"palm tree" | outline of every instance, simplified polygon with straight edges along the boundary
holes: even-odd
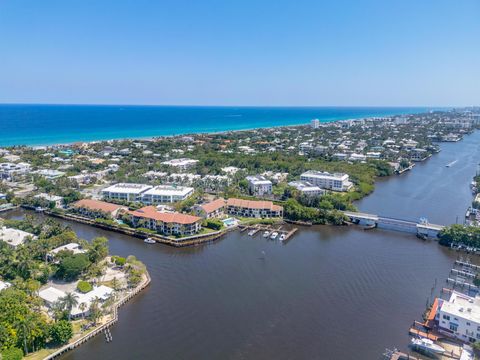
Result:
[[[79,308],[82,312],[82,317],[84,320],[85,316],[85,311],[87,308],[87,304],[83,302],[79,304]]]
[[[64,307],[68,312],[68,318],[70,321],[71,317],[71,312],[74,306],[78,305],[78,295],[72,292],[69,292],[62,298],[60,300],[64,306]]]

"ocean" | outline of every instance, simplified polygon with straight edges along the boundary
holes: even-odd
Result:
[[[306,124],[312,119],[317,118],[323,122],[377,116],[426,112],[431,109],[424,107],[226,107],[170,106],[78,105],[33,105],[1,104],[0,109],[0,146],[27,145],[31,146],[70,143],[80,141],[90,141],[129,138],[137,138],[248,129],[290,125]]]

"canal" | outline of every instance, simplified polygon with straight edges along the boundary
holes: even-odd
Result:
[[[319,359],[366,360],[379,359],[386,348],[398,347],[406,352],[409,338],[407,332],[414,319],[420,319],[427,300],[432,298],[443,284],[457,254],[431,241],[424,241],[407,234],[377,230],[365,231],[355,227],[332,227],[328,226],[303,228],[286,244],[235,232],[214,243],[193,248],[177,249],[161,245],[148,245],[134,238],[75,223],[69,223],[79,236],[86,239],[101,236],[109,237],[111,253],[124,256],[133,254],[146,264],[152,277],[151,286],[120,309],[120,320],[112,329],[113,342],[107,344],[101,336],[64,356],[62,360],[104,359]],[[463,214],[472,197],[468,187],[479,159],[480,133],[475,133],[459,143],[442,145],[442,151],[409,173],[380,182],[372,195],[357,204],[361,210],[388,216],[416,219],[423,216],[436,223],[445,224],[463,220]],[[454,160],[459,160],[451,169],[444,166]],[[12,212],[8,216],[17,217],[22,213]],[[432,287],[437,278],[437,289],[432,293]]]

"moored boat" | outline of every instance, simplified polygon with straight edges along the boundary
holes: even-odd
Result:
[[[157,242],[153,239],[151,238],[147,238],[143,240],[145,241],[144,242],[149,244],[153,244]]]
[[[269,231],[265,231],[263,234],[263,238],[264,236],[265,238],[269,236],[270,234],[270,232]]]
[[[278,233],[277,232],[273,232],[270,237],[272,239],[276,239],[278,235]]]
[[[442,354],[446,351],[445,350],[444,348],[434,343],[432,340],[424,338],[412,338],[411,340],[411,344],[413,348],[424,351],[436,354]]]
[[[280,241],[284,241],[286,237],[286,235],[285,234],[281,234],[279,239]]]
[[[249,236],[253,236],[255,234],[255,230],[250,230],[248,233]]]

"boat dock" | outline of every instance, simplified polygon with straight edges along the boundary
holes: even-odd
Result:
[[[270,234],[274,232],[278,233],[278,235],[284,235],[283,243],[287,241],[299,230],[296,227],[289,230],[283,229],[282,225],[278,226],[270,225],[258,224],[253,225],[239,225],[238,227],[242,233],[248,230],[248,235],[255,236],[259,231],[265,232],[269,232]]]

